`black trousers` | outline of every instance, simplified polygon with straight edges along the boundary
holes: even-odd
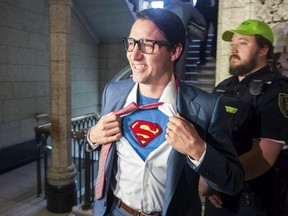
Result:
[[[210,55],[215,58],[216,58],[216,54],[217,38],[218,19],[218,7],[201,7],[197,8],[197,5],[196,7],[199,11],[204,17],[206,21],[207,27],[208,29],[210,25],[213,25],[213,35],[211,46],[211,51]],[[208,30],[206,40],[201,41],[200,44],[199,55],[199,59],[200,61],[204,61],[206,58],[206,51],[208,39]]]
[[[237,196],[229,197],[231,196],[226,196],[222,197],[223,203],[224,203],[222,208],[217,208],[207,199],[206,198],[205,207],[205,216],[268,216],[267,214],[267,210],[263,203],[252,194],[244,192]]]

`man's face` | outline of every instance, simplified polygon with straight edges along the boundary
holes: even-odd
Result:
[[[231,75],[239,76],[243,76],[250,73],[254,71],[258,68],[257,61],[260,48],[258,46],[255,39],[255,36],[248,36],[244,35],[234,34],[232,38],[231,47],[230,62],[230,66],[229,71]]]
[[[127,52],[127,57],[129,61],[132,71],[132,75],[134,82],[147,85],[164,85],[171,77],[173,70],[173,55],[173,50],[169,47],[155,44],[154,48],[154,52],[151,54],[142,53],[139,49],[138,45],[136,43],[132,52]],[[166,39],[154,23],[148,20],[137,19],[133,25],[130,33],[129,38],[133,38],[134,40],[145,39],[153,40],[158,41],[167,41]]]

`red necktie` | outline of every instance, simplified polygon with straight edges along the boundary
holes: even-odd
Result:
[[[100,153],[98,172],[95,189],[95,197],[96,199],[100,199],[103,197],[104,193],[104,188],[105,170],[107,157],[112,143],[107,143],[109,144],[102,145]],[[139,106],[135,103],[133,102],[128,105],[128,106],[114,112],[117,116],[121,116],[130,113],[134,112],[138,110],[153,109],[163,104],[163,102],[157,102],[150,104]]]

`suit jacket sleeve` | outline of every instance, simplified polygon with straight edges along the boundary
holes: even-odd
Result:
[[[242,188],[244,181],[244,174],[243,169],[241,163],[233,146],[232,137],[225,122],[225,115],[224,106],[220,98],[218,98],[213,109],[210,123],[208,127],[208,132],[206,136],[206,141],[207,147],[205,156],[203,161],[199,167],[197,167],[197,172],[203,177],[204,177],[209,185],[216,190],[228,194],[232,195],[238,193]]]
[[[220,98],[194,87],[189,86],[184,83],[179,82],[179,89],[177,105],[180,113],[183,116],[193,124],[201,137],[207,143],[206,153],[203,160],[199,166],[195,168],[189,159],[187,159],[189,164],[196,172],[202,176],[213,189],[230,195],[238,193],[242,188],[244,180],[244,174],[243,169],[232,142],[232,137],[227,124],[225,124],[225,109]]]

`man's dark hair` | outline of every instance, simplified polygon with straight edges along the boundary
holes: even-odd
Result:
[[[260,48],[265,48],[263,47],[268,46],[269,50],[266,57],[267,60],[271,60],[273,57],[273,52],[274,48],[272,44],[272,43],[265,38],[259,35],[255,35],[256,41],[256,42]]]
[[[256,42],[260,48],[262,48],[267,45],[269,50],[266,57],[266,59],[272,71],[278,71],[277,64],[278,58],[279,58],[278,56],[274,54],[274,47],[272,43],[265,38],[259,35],[255,35],[256,41]]]
[[[181,44],[184,50],[185,44],[186,30],[184,25],[180,18],[174,13],[167,9],[155,8],[148,8],[150,9],[145,9],[141,11],[137,14],[137,19],[140,19],[149,20],[155,24],[160,30],[163,34],[167,40],[169,42],[173,45],[176,45]]]

